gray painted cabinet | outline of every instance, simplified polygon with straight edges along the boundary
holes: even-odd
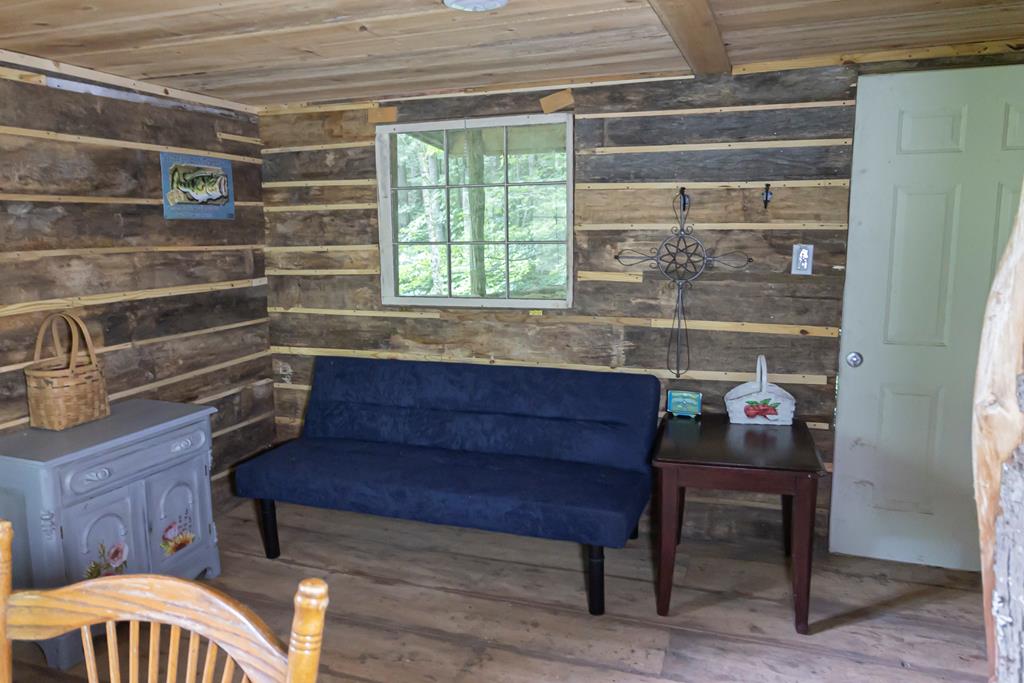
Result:
[[[0,518],[10,519],[15,528],[13,558],[15,588],[50,588],[97,576],[127,573],[155,573],[189,578],[218,576],[220,567],[210,494],[211,433],[209,419],[215,408],[148,400],[130,400],[113,404],[110,417],[57,433],[30,428],[0,436]],[[55,639],[40,642],[50,665],[67,668],[82,659],[78,633]]]

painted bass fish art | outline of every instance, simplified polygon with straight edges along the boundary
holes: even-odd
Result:
[[[164,219],[213,220],[230,220],[235,218],[235,204],[232,165],[229,160],[212,157],[163,152],[160,156]]]
[[[226,203],[229,196],[229,188],[227,176],[222,169],[210,167],[199,167],[175,164],[170,171],[170,189],[167,195],[167,201],[172,205],[184,203],[203,204],[213,204],[217,205]]]

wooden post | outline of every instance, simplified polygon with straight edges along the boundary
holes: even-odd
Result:
[[[300,584],[294,599],[295,610],[289,646],[287,683],[315,683],[318,672],[326,609],[329,601],[327,584],[322,579],[305,579]]]
[[[13,531],[11,522],[0,520],[0,683],[12,683],[13,678],[12,671],[13,666],[11,641],[7,637],[6,619],[7,603],[12,591],[12,553]]]
[[[975,493],[978,514],[985,624],[990,680],[996,680],[997,664],[1004,656],[1019,660],[1020,652],[1000,653],[998,633],[993,614],[993,602],[1009,599],[1010,595],[996,595],[995,559],[997,544],[997,524],[1001,510],[999,501],[1003,468],[1024,440],[1024,416],[1018,396],[1018,377],[1024,376],[1024,201],[1022,201],[1007,247],[995,276],[986,308],[980,347],[975,387],[972,422],[972,441]],[[1020,633],[1024,624],[1010,625]],[[1017,577],[1017,583],[1024,579],[1022,575]]]

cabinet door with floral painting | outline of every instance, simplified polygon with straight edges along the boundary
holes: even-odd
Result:
[[[68,578],[71,582],[102,576],[150,572],[146,549],[145,496],[143,484],[138,482],[98,496],[83,503],[67,508],[63,513],[62,528]]]
[[[206,543],[207,530],[204,526],[204,520],[210,519],[205,456],[191,459],[153,476],[146,480],[148,513],[150,530],[150,551],[154,572],[161,573],[179,563],[190,560],[193,551]]]

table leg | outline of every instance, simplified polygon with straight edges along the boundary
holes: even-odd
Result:
[[[680,507],[679,486],[674,471],[669,468],[659,468],[658,472],[659,492],[659,544],[657,590],[657,613],[663,617],[668,614],[671,596],[681,505]]]
[[[812,564],[813,540],[816,508],[817,486],[817,477],[796,478],[796,491],[793,508],[792,551],[792,574],[795,615],[795,628],[798,633],[806,635],[809,631],[808,622],[809,600]]]
[[[783,538],[784,552],[786,557],[791,556],[792,546],[792,525],[793,495],[782,495],[783,529]]]
[[[678,495],[678,509],[676,533],[676,545],[680,544],[683,528],[684,520],[685,498],[686,489],[681,487],[677,487]]]

